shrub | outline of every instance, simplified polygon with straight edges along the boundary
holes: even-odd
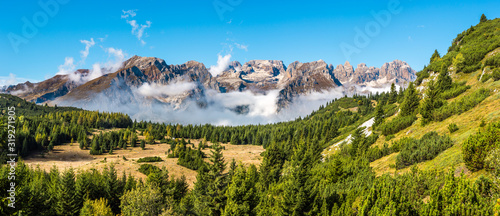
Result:
[[[454,133],[454,132],[459,130],[458,126],[454,123],[452,123],[448,125],[448,129],[450,133]]]
[[[382,134],[386,136],[397,133],[398,132],[412,125],[413,123],[417,118],[414,114],[409,116],[404,116],[406,117],[399,116],[393,119],[392,121],[386,122],[382,124],[378,127],[382,132]]]
[[[500,55],[496,54],[498,55],[495,55],[487,59],[484,64],[485,66],[500,67]]]
[[[152,157],[147,157],[141,158],[137,160],[138,163],[145,162],[159,162],[163,161],[160,157],[156,156]]]
[[[495,68],[492,73],[492,78],[495,80],[493,81],[497,81],[500,80],[500,68]]]
[[[434,132],[429,132],[423,136],[420,140],[415,140],[411,139],[406,141],[401,147],[401,151],[398,155],[396,159],[396,168],[399,169],[418,163],[435,158],[439,154],[453,145],[453,143],[448,136],[441,136]]]
[[[455,101],[440,108],[434,112],[433,113],[433,120],[436,121],[441,121],[455,114],[460,114],[469,110],[473,108],[489,96],[490,93],[488,89],[481,88],[467,97],[463,97],[460,101]]]
[[[388,155],[392,153],[392,149],[388,147],[387,143],[384,143],[383,147],[382,148],[376,147],[371,147],[367,150],[366,157],[370,160],[368,161],[372,162],[383,157]]]
[[[476,171],[484,168],[484,163],[485,159],[488,154],[492,149],[500,147],[500,124],[491,124],[487,127],[481,130],[475,134],[470,136],[462,145],[462,152],[464,161],[468,169],[472,171]]]
[[[385,141],[389,141],[394,138],[395,138],[395,135],[391,134],[392,135],[389,135],[385,137]]]
[[[479,126],[479,127],[483,127],[486,126],[486,123],[484,119],[482,120],[481,121],[481,122]]]
[[[470,89],[470,86],[466,85],[465,85],[465,83],[454,83],[454,87],[441,93],[441,97],[446,100],[449,99],[454,98],[458,96],[463,93],[469,89]]]
[[[491,77],[492,79],[492,75],[490,74],[485,74],[487,73],[483,74],[483,76],[482,76],[480,81],[484,83],[490,79]]]
[[[188,147],[186,151],[180,153],[179,158],[177,162],[177,164],[193,170],[197,170],[201,168],[201,167],[205,165],[205,163],[203,159],[206,155],[200,150],[192,150],[192,149]]]
[[[146,175],[147,176],[151,173],[153,173],[151,172],[157,173],[161,172],[161,169],[156,166],[149,164],[141,164],[140,169],[139,167],[138,171]]]

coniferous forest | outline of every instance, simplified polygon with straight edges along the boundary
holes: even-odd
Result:
[[[491,121],[494,117],[469,120],[476,123],[471,133],[457,136],[466,125],[447,122],[452,118],[467,118],[487,101],[493,107],[500,104],[497,88],[499,86],[500,54],[491,56],[491,52],[500,48],[500,19],[489,20],[481,18],[480,23],[459,34],[443,57],[436,51],[425,68],[417,74],[417,79],[405,88],[397,89],[393,83],[390,91],[335,99],[306,116],[287,122],[259,125],[229,126],[168,124],[132,120],[128,115],[84,110],[75,108],[40,105],[6,94],[0,95],[0,107],[15,107],[17,114],[14,125],[16,129],[16,153],[20,156],[15,171],[16,209],[9,208],[9,192],[3,188],[10,188],[10,164],[1,164],[0,171],[0,215],[262,215],[500,215],[500,120]],[[156,156],[138,159],[144,179],[126,172],[119,173],[111,163],[103,169],[76,170],[72,168],[44,170],[24,163],[23,158],[52,151],[55,147],[75,143],[90,155],[111,155],[113,151],[136,147],[144,149],[153,144],[169,145],[171,149]],[[258,145],[264,148],[260,165],[248,165],[225,158],[222,143],[234,145]],[[154,165],[163,158],[177,158],[177,164],[197,172],[194,186],[190,187],[185,177],[170,173],[168,168]],[[8,161],[8,114],[3,111],[0,123],[0,162]],[[460,155],[456,164],[445,167],[431,163],[436,157],[455,153]],[[380,172],[374,168],[373,162],[385,160],[392,157],[394,163],[388,166],[395,172]],[[373,118],[374,123],[371,129],[373,133],[367,136],[360,125]],[[483,115],[496,116],[497,109]],[[325,150],[332,146],[337,147],[325,154]],[[350,134],[351,142],[342,142]],[[196,147],[191,141],[202,140]],[[462,164],[465,169],[455,169]],[[486,78],[482,71],[487,71]]]

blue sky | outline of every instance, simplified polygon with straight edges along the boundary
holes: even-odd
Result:
[[[375,1],[297,1],[221,0],[195,1],[191,0],[175,1],[162,0],[128,1],[113,1],[41,0],[40,2],[57,2],[57,6],[48,7],[55,13],[49,13],[36,1],[0,1],[2,25],[0,29],[0,85],[28,80],[39,81],[54,76],[69,57],[73,59],[73,68],[91,68],[97,63],[102,66],[121,59],[114,54],[122,54],[125,59],[134,55],[160,57],[170,64],[181,64],[190,60],[200,61],[208,67],[217,64],[218,55],[231,54],[231,59],[243,62],[254,59],[270,59],[283,60],[286,65],[294,61],[308,62],[322,59],[333,65],[342,64],[348,59],[354,66],[362,62],[370,66],[380,67],[383,63],[398,59],[406,61],[417,70],[423,69],[435,48],[443,55],[455,36],[472,25],[476,25],[482,12],[490,19],[500,17],[500,1],[429,1],[425,0]],[[86,47],[82,40],[95,42],[89,49],[87,57],[83,59],[82,52]],[[371,14],[390,14],[388,22],[385,15],[381,21]],[[361,33],[367,35],[368,40],[355,42]],[[126,17],[122,11],[134,10]],[[134,32],[132,23],[137,26]],[[351,54],[345,51],[348,46]]]

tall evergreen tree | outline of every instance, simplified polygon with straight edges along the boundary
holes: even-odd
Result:
[[[379,102],[376,107],[375,112],[374,126],[380,125],[381,124],[383,120],[384,114],[383,104]]]
[[[427,89],[425,96],[425,98],[421,106],[420,112],[423,118],[422,122],[423,126],[432,120],[432,116],[433,110],[439,107],[442,103],[440,103],[438,96],[439,96],[439,92],[435,85],[434,81],[432,80],[428,82]]]
[[[398,94],[396,88],[395,83],[392,83],[391,86],[389,96],[388,104],[392,104],[396,102],[397,102]]]
[[[482,14],[480,19],[480,23],[482,23],[488,21],[487,17],[483,14]]]
[[[440,59],[441,59],[441,57],[438,51],[436,50],[438,49],[436,49],[431,57],[430,62],[431,63],[432,63]]]
[[[92,140],[92,144],[90,152],[91,155],[98,155],[102,154],[101,148],[99,144],[99,142],[97,138],[95,138]]]
[[[400,115],[404,117],[405,116],[409,116],[414,115],[418,112],[419,102],[420,99],[417,93],[417,91],[412,82],[411,81],[408,87],[405,92],[405,97],[400,107],[401,111],[400,110]]]
[[[75,193],[76,189],[75,184],[75,175],[73,170],[74,169],[70,168],[65,171],[61,180],[60,193],[60,197],[59,201],[57,205],[57,211],[58,215],[78,215],[79,211],[79,207],[78,202],[76,199]]]
[[[443,64],[441,68],[440,72],[437,79],[437,90],[441,92],[443,92],[451,88],[452,86],[452,78],[449,76],[447,67]]]

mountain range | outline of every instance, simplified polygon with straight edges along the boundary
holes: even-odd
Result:
[[[383,64],[380,68],[370,67],[363,63],[359,64],[354,68],[349,62],[335,67],[322,60],[304,63],[296,61],[286,66],[281,60],[252,60],[243,64],[236,61],[231,62],[227,68],[217,76],[213,76],[208,68],[202,63],[195,61],[191,61],[178,65],[168,65],[162,58],[134,56],[124,62],[118,71],[111,72],[94,79],[88,80],[92,71],[87,69],[80,69],[71,74],[58,75],[38,83],[27,82],[6,87],[1,91],[18,96],[26,100],[38,103],[46,103],[109,111],[113,111],[112,107],[102,108],[103,104],[95,99],[105,97],[107,105],[134,104],[166,104],[171,105],[176,109],[183,107],[189,101],[195,101],[197,106],[202,108],[211,105],[206,94],[224,94],[236,92],[249,92],[255,95],[268,95],[272,92],[276,94],[276,112],[288,107],[296,97],[307,95],[314,92],[327,92],[333,89],[341,90],[343,94],[366,93],[361,90],[368,88],[384,88],[393,83],[402,86],[416,78],[416,72],[404,61],[396,60]],[[228,108],[244,113],[249,108],[244,104],[235,104]]]

